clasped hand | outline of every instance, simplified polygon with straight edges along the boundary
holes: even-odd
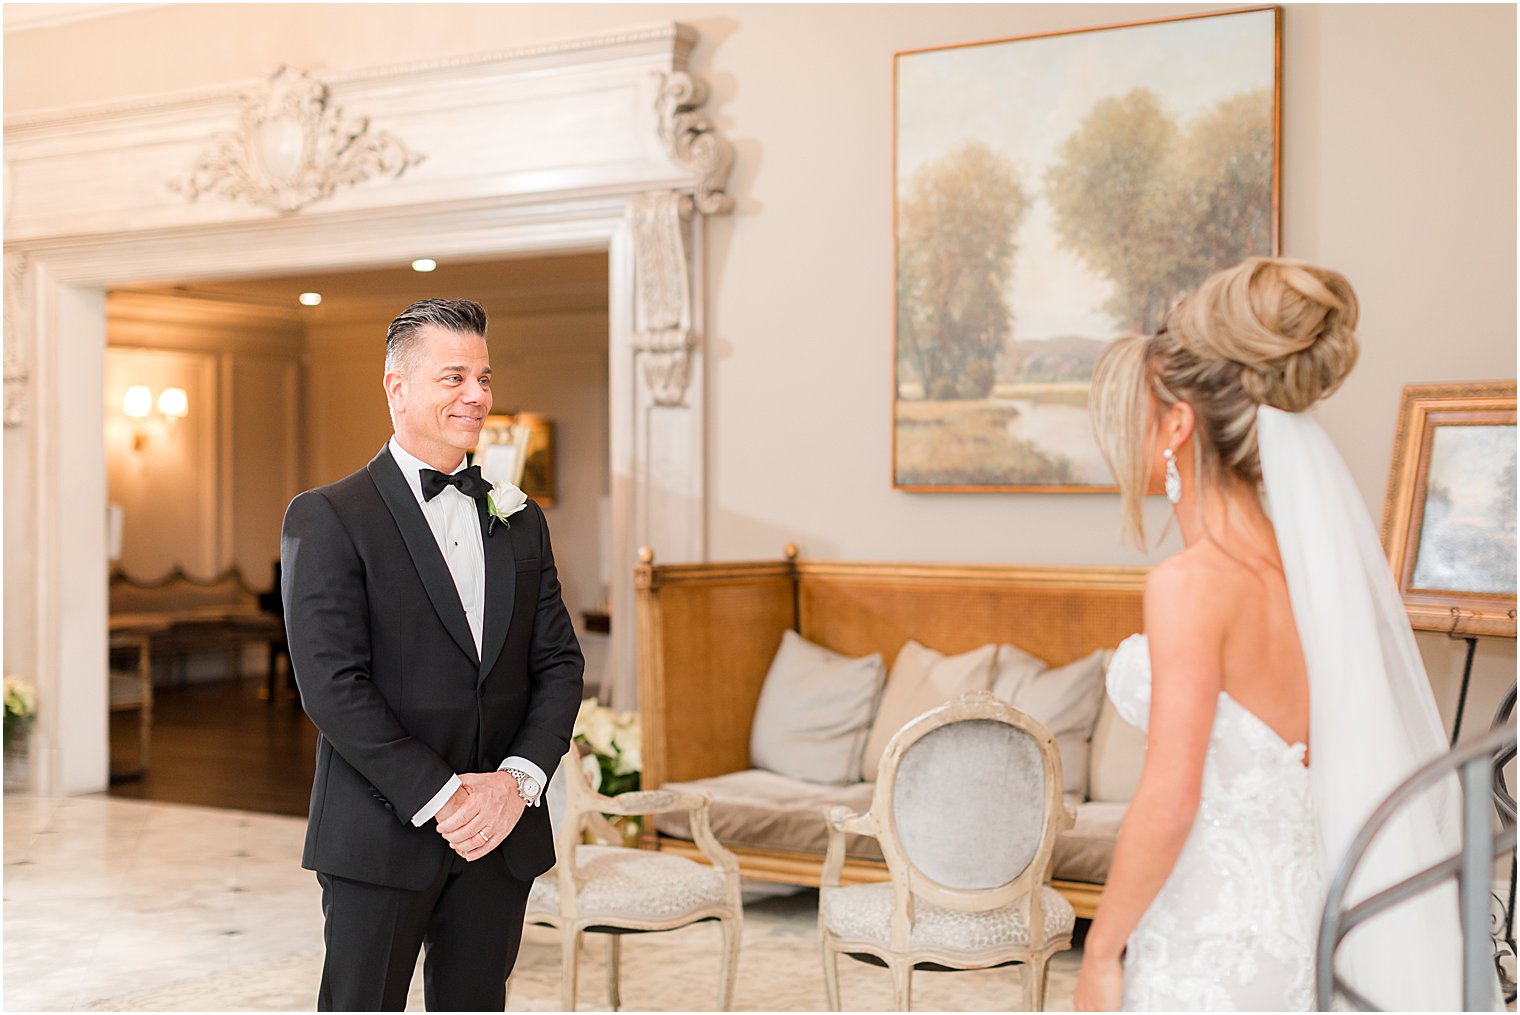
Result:
[[[464,773],[459,776],[462,785],[436,814],[438,832],[465,861],[473,861],[491,852],[510,834],[521,816],[525,806],[515,777],[505,772]]]

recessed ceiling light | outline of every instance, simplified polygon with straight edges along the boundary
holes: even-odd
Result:
[[[437,267],[437,261],[431,258],[420,258],[411,262],[411,266],[414,271],[421,272],[429,272],[434,271]]]
[[[319,305],[322,301],[322,297],[320,293],[314,292],[306,292],[299,295],[298,299],[302,305],[312,307]]]

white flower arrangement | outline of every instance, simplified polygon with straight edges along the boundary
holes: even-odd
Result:
[[[582,757],[582,765],[594,789],[609,796],[638,789],[642,762],[642,741],[639,717],[636,712],[619,712],[601,705],[593,697],[582,700],[575,723],[573,737],[590,751]]]

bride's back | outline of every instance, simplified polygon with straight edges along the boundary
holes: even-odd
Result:
[[[1261,533],[1252,533],[1253,538],[1223,536],[1222,543],[1206,538],[1182,553],[1174,562],[1195,572],[1209,592],[1215,610],[1233,619],[1224,628],[1221,653],[1221,687],[1225,693],[1268,725],[1288,744],[1309,744],[1309,692],[1307,670],[1285,578],[1274,546],[1263,550]],[[1178,608],[1189,609],[1189,604],[1178,604]]]

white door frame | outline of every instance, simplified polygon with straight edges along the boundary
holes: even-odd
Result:
[[[471,146],[463,197],[440,201],[442,170],[411,188],[418,200],[372,185],[363,200],[351,191],[332,203],[351,207],[253,215],[243,203],[200,204],[187,218],[182,195],[118,212],[122,229],[95,229],[83,237],[64,216],[26,218],[17,214],[29,194],[14,187],[6,221],[24,221],[26,234],[6,246],[5,668],[37,683],[41,708],[34,740],[34,788],[41,793],[100,792],[108,782],[106,501],[104,431],[105,294],[110,288],[156,282],[402,264],[423,251],[441,259],[603,249],[609,252],[609,416],[613,547],[613,698],[620,707],[632,707],[635,694],[632,572],[640,544],[656,543],[664,560],[700,560],[706,557],[703,366],[698,329],[703,306],[702,212],[727,210],[711,164],[682,154],[695,132],[719,144],[705,121],[692,122],[692,80],[682,68],[695,33],[675,24],[645,33],[564,45],[555,93],[530,105],[548,121],[568,115],[556,94],[583,116],[609,93],[609,75],[651,74],[628,58],[628,41],[635,38],[664,80],[673,77],[686,89],[684,102],[649,105],[647,127],[664,162],[643,155],[613,166],[591,187],[582,171],[564,191],[482,187],[479,146]],[[471,70],[503,80],[543,80],[544,50],[349,78],[351,96],[376,80],[422,116],[432,87],[442,103],[454,103]],[[100,151],[57,152],[57,140],[88,116],[56,116],[56,137],[34,121],[19,126],[27,144],[15,145],[7,123],[7,163],[37,151],[55,163],[84,165]],[[178,118],[162,101],[142,103],[170,133],[207,114],[203,95]],[[433,150],[427,158],[465,166],[464,154]],[[122,120],[122,107],[98,113],[97,122]],[[568,87],[583,78],[595,87]]]

